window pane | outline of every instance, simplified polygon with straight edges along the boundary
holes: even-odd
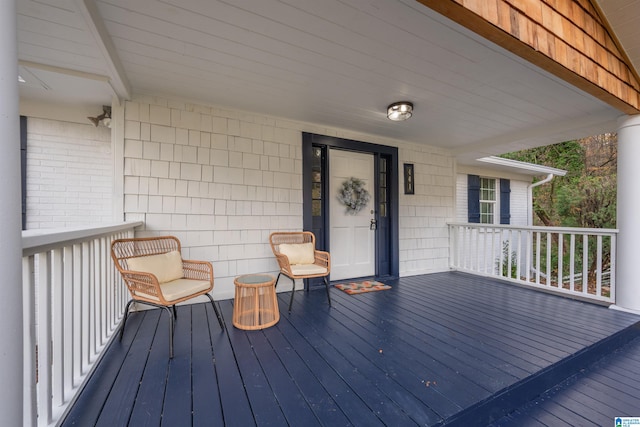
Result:
[[[312,215],[315,216],[321,216],[322,211],[321,208],[321,200],[312,200]]]
[[[481,202],[480,205],[480,222],[484,224],[492,224],[494,221],[494,204],[492,203],[487,203]]]
[[[322,187],[320,183],[313,183],[312,186],[312,199],[316,200],[317,199],[321,199],[322,195],[321,188],[322,190]]]
[[[496,201],[496,195],[495,191],[496,185],[495,179],[481,178],[480,181],[480,200],[489,201]]]

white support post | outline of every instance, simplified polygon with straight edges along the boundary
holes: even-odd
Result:
[[[618,134],[617,211],[617,225],[619,232],[617,241],[616,302],[616,308],[632,311],[640,314],[640,284],[637,267],[638,259],[638,242],[640,242],[640,222],[638,218],[640,211],[640,197],[638,193],[638,182],[640,182],[640,169],[638,165],[640,158],[640,115],[622,118],[619,123]]]
[[[0,286],[3,294],[2,319],[0,323],[0,342],[2,346],[0,353],[0,383],[2,387],[0,394],[0,425],[23,426],[23,372],[24,368],[23,347],[24,322],[23,317],[21,212],[20,178],[20,145],[19,112],[16,12],[16,0],[0,0],[0,95],[0,164],[3,178],[0,184],[0,230],[1,241],[0,248],[0,270],[3,276]]]

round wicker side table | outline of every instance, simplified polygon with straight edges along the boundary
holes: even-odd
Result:
[[[235,287],[235,296],[233,314],[233,325],[237,328],[245,330],[257,330],[266,328],[272,326],[278,322],[280,317],[275,289],[275,280],[273,276],[266,274],[249,274],[237,277],[234,281]]]

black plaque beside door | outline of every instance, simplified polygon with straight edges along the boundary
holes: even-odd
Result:
[[[415,194],[415,184],[414,169],[414,165],[405,163],[404,166],[404,194]]]

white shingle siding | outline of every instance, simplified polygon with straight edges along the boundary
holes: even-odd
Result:
[[[112,205],[113,165],[110,129],[103,127],[95,127],[89,123],[83,124],[56,121],[38,118],[27,118],[27,229],[40,229],[72,227],[113,222]],[[137,187],[137,182],[129,182],[130,186]]]
[[[448,270],[448,238],[446,223],[454,217],[454,160],[446,151],[426,146],[407,144],[305,124],[151,97],[141,97],[125,104],[125,157],[124,168],[125,218],[142,219],[146,224],[140,235],[176,234],[183,242],[185,257],[210,260],[214,266],[216,281],[214,293],[216,298],[233,298],[233,278],[240,274],[263,272],[277,273],[277,266],[268,244],[268,236],[273,230],[302,230],[302,132],[306,131],[398,147],[400,165],[413,162],[415,174],[415,195],[404,195],[400,175],[400,274],[404,276]],[[283,280],[282,290],[289,284]]]

